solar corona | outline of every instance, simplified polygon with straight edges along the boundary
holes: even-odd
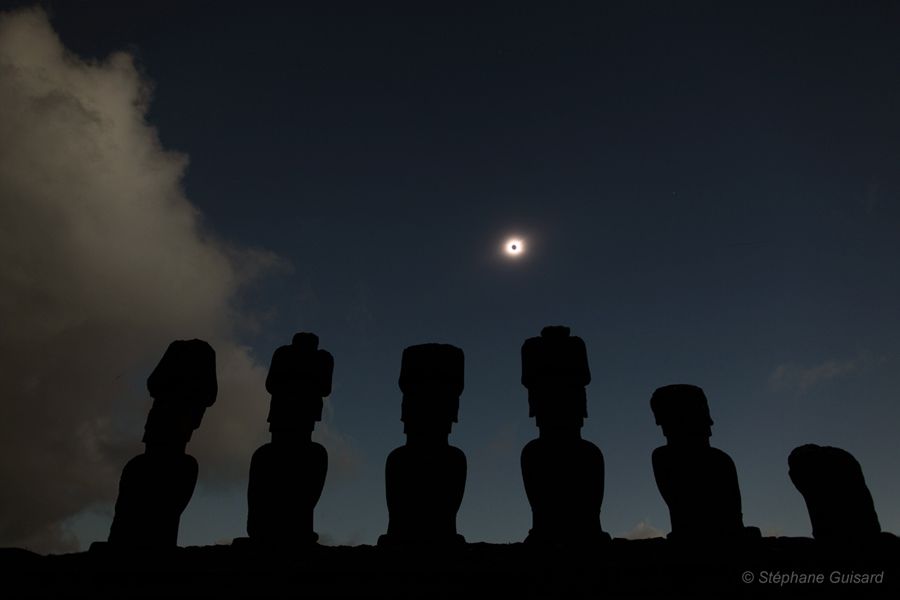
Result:
[[[517,257],[522,255],[524,251],[524,244],[522,240],[518,238],[511,238],[505,242],[504,246],[504,250],[506,255],[512,257]]]

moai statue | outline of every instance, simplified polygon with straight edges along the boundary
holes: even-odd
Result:
[[[448,439],[453,423],[458,421],[459,398],[464,388],[464,355],[461,349],[447,344],[424,344],[406,348],[403,352],[399,385],[402,392],[401,419],[407,439],[406,444],[393,450],[387,458],[385,472],[386,496],[389,515],[388,531],[378,539],[379,545],[425,544],[430,545],[446,545],[464,542],[464,538],[456,532],[456,516],[464,494],[467,471],[466,457],[460,449],[449,445]]]
[[[657,424],[661,426],[667,445],[656,448],[652,454],[653,469],[658,488],[669,508],[671,525],[669,539],[687,543],[699,543],[713,541],[736,541],[760,536],[756,527],[743,527],[741,497],[736,469],[732,460],[725,452],[710,446],[711,428],[713,424],[704,392],[700,387],[684,384],[677,384],[657,388],[651,398],[651,407]]]
[[[147,418],[143,440],[145,452],[129,461],[122,472],[114,517],[108,540],[111,546],[156,550],[176,547],[180,517],[192,496],[198,476],[198,465],[194,457],[186,454],[186,446],[194,430],[199,427],[206,409],[214,404],[217,394],[215,351],[205,340],[173,341],[148,379],[147,387],[154,401]]]
[[[601,529],[600,515],[604,491],[604,459],[599,447],[581,437],[581,429],[587,416],[585,387],[592,381],[583,339],[570,335],[569,327],[549,326],[542,329],[540,337],[526,339],[522,347],[522,383],[528,390],[529,416],[534,417],[539,431],[539,437],[529,442],[521,452],[521,468],[526,493],[532,509],[532,527],[525,542],[555,545],[590,545],[608,541],[610,536]]]
[[[879,537],[881,527],[874,506],[873,500],[865,481],[860,465],[850,453],[840,448],[807,444],[794,449],[788,459],[790,478],[805,500],[811,522],[813,536],[816,540],[828,543],[840,543],[869,540]]]
[[[257,449],[251,460],[248,494],[248,515],[247,530],[251,541],[269,546],[282,547],[290,545],[314,544],[319,539],[313,528],[313,513],[324,486],[328,465],[326,448],[310,439],[315,425],[322,418],[323,398],[331,394],[333,356],[326,351],[318,348],[318,337],[311,333],[296,333],[290,345],[279,347],[273,355],[265,387],[271,396],[269,417],[271,441]]]

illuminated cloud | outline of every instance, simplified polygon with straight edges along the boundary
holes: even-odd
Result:
[[[862,354],[853,358],[841,359],[830,359],[811,366],[800,366],[793,364],[784,364],[777,366],[769,376],[769,383],[773,388],[781,390],[792,390],[802,393],[816,386],[826,382],[853,374],[872,366],[883,363],[884,359],[872,357],[866,354]]]
[[[253,449],[267,439],[268,398],[263,385],[269,356],[260,364],[236,341],[235,330],[248,321],[234,309],[235,293],[252,278],[281,260],[268,252],[230,247],[204,229],[200,214],[185,197],[181,182],[188,163],[186,156],[162,148],[154,128],[145,121],[150,89],[126,53],[116,53],[101,62],[86,62],[66,51],[41,10],[28,10],[0,15],[0,258],[0,462],[0,546],[22,546],[43,552],[73,549],[77,541],[67,537],[61,523],[79,511],[114,501],[121,466],[142,448],[139,442],[150,401],[143,383],[171,339],[199,337],[210,342],[216,350],[220,394],[188,448],[199,459],[203,485],[235,485],[244,482]],[[316,437],[342,441],[326,428]]]
[[[637,523],[632,529],[620,536],[625,539],[636,540],[656,538],[660,538],[665,537],[666,533],[663,531],[651,525],[649,521],[643,520]]]

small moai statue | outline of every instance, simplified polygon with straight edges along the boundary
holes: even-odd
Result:
[[[712,421],[706,396],[700,387],[684,384],[676,384],[657,388],[650,399],[651,406],[657,425],[661,425],[667,444],[652,451],[652,464],[657,486],[669,509],[671,525],[669,539],[685,543],[700,543],[714,541],[734,542],[746,538],[760,537],[756,527],[744,527],[740,492],[736,468],[731,458],[721,450],[710,446]]]
[[[446,545],[464,543],[464,538],[456,532],[456,518],[464,493],[467,471],[466,456],[461,450],[450,445],[448,440],[452,424],[458,421],[459,399],[464,387],[464,355],[461,349],[451,345],[432,343],[407,347],[403,352],[399,385],[402,392],[401,418],[406,436],[406,444],[393,450],[387,458],[385,472],[386,496],[389,515],[388,531],[378,539],[378,545],[404,545],[409,544]]]
[[[294,335],[290,346],[281,346],[274,352],[266,382],[266,389],[271,395],[269,417],[271,441],[257,449],[252,458],[249,478],[247,531],[252,542],[274,547],[317,543],[319,537],[314,531],[313,513],[323,489],[328,467],[328,455],[325,448],[311,439],[315,424],[322,419],[323,399],[331,394],[333,358],[329,352],[318,348],[319,339],[315,334],[302,332]]]
[[[522,368],[521,382],[528,390],[529,416],[534,417],[540,436],[526,444],[521,453],[521,467],[525,490],[532,510],[532,527],[525,542],[546,545],[591,545],[609,541],[609,535],[601,529],[600,515],[604,492],[605,467],[603,454],[596,445],[582,438],[581,432],[586,416],[586,387],[591,380],[585,344],[581,338],[570,335],[570,328],[562,326],[543,327],[540,337],[528,338],[521,348]]]
[[[147,419],[143,439],[145,452],[128,461],[122,472],[115,512],[108,539],[110,546],[149,550],[176,548],[180,517],[192,496],[198,476],[197,460],[186,453],[186,446],[194,430],[199,427],[206,409],[214,404],[217,394],[215,351],[206,341],[194,340],[173,340],[147,381],[148,391],[154,400]]]
[[[790,478],[805,500],[811,522],[813,537],[818,541],[829,543],[861,542],[878,538],[881,533],[881,527],[860,465],[850,453],[840,448],[808,444],[795,448],[790,454],[788,460]]]

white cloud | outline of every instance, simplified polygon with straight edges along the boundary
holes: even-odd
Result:
[[[142,384],[172,339],[203,338],[216,348],[220,394],[188,448],[201,464],[201,481],[206,484],[238,484],[245,481],[252,451],[267,439],[265,371],[235,339],[235,328],[245,319],[231,306],[237,290],[256,274],[280,260],[268,252],[228,247],[203,229],[201,217],[185,196],[181,184],[188,158],[162,148],[154,129],[145,122],[149,88],[126,53],[115,53],[102,62],[86,62],[66,51],[41,10],[27,10],[0,15],[0,244],[0,480],[0,546],[15,545],[46,552],[73,548],[60,523],[79,511],[114,500],[120,471],[126,460],[143,449],[139,442],[150,401]],[[320,438],[342,440],[326,428]]]
[[[845,376],[856,373],[865,368],[882,361],[862,353],[854,358],[842,359],[831,359],[812,366],[800,366],[792,364],[784,364],[777,366],[769,376],[769,383],[773,388],[785,390],[795,390],[802,393],[820,384]]]
[[[328,470],[328,481],[325,485],[333,485],[358,474],[363,462],[361,454],[350,438],[342,433],[333,425],[335,410],[335,402],[330,397],[324,401],[322,421],[317,423],[312,435],[313,441],[322,444],[328,452],[329,463]]]
[[[664,531],[652,526],[648,520],[641,520],[630,530],[618,537],[626,539],[635,540],[657,538],[665,537],[666,533]]]

